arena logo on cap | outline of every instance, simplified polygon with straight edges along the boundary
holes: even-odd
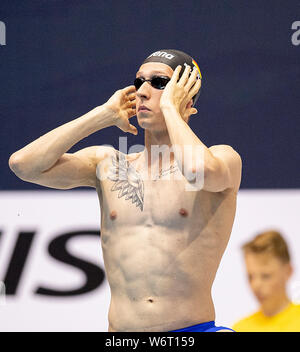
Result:
[[[168,53],[163,51],[158,51],[148,56],[150,57],[147,58],[154,56],[164,57],[171,60],[172,59],[174,58],[174,55]]]

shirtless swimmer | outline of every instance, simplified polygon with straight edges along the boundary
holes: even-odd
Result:
[[[237,194],[240,187],[242,164],[239,154],[229,145],[215,145],[207,148],[188,126],[189,116],[198,112],[194,106],[200,92],[201,74],[197,63],[188,55],[180,51],[167,49],[152,53],[141,65],[136,75],[135,85],[119,90],[104,104],[95,108],[86,114],[47,133],[11,155],[9,162],[10,168],[22,180],[57,189],[69,189],[82,186],[96,188],[101,208],[101,240],[106,273],[111,291],[111,299],[109,313],[109,331],[230,331],[230,329],[215,326],[215,312],[211,294],[211,289],[218,267],[231,233],[235,215]],[[73,153],[66,153],[70,148],[85,137],[107,127],[115,125],[125,132],[137,134],[137,130],[128,120],[136,114],[140,127],[145,130],[145,149],[141,152],[126,154],[107,146],[92,146]]]

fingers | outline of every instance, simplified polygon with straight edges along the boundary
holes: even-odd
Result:
[[[124,107],[124,110],[125,108],[127,115],[128,113],[128,118],[130,118],[136,115],[136,100],[134,99],[135,100],[128,101]]]
[[[190,76],[191,82],[188,82],[185,88],[188,92],[187,96],[186,97],[186,101],[190,101],[197,93],[199,90],[201,86],[201,79],[198,79],[196,78],[192,80],[192,79]],[[190,88],[190,86],[192,83],[192,88]]]
[[[128,122],[128,124],[125,124],[127,125],[121,127],[120,125],[121,130],[123,130],[125,132],[130,133],[136,135],[138,134],[137,128]]]
[[[126,109],[126,111],[131,118],[132,116],[136,115],[136,101],[134,100],[132,101],[127,102],[125,106],[124,105],[124,109]]]
[[[194,66],[194,68],[186,84],[186,88],[189,90],[195,83],[197,78],[198,72],[196,68]]]
[[[195,66],[191,73],[191,67],[187,64],[182,75],[179,81],[178,80],[179,73],[181,69],[181,66],[177,66],[171,79],[172,82],[172,80],[176,82],[178,81],[178,85],[185,88],[189,92],[192,86],[193,92],[194,92],[199,90],[201,86],[201,80],[197,78],[198,74],[198,71]],[[196,85],[197,82],[197,87]],[[195,92],[194,95],[196,94]]]
[[[134,128],[134,126],[130,124],[128,127],[124,128],[125,127],[120,127],[120,128],[123,132],[130,133],[136,135],[138,134],[138,132],[136,128],[135,126]]]
[[[170,82],[175,83],[178,81],[179,74],[181,70],[182,66],[180,65],[178,65],[175,69],[170,81]]]
[[[128,116],[128,118],[130,118],[136,115],[136,109],[134,108],[129,109],[127,110]]]
[[[201,86],[201,79],[197,79],[196,82],[190,90],[188,96],[188,100],[189,100],[195,95],[196,95],[199,90]]]
[[[127,96],[129,100],[135,100],[136,98],[136,93],[130,93],[132,94],[128,94]]]
[[[136,106],[136,100],[135,99],[133,100],[128,100],[125,104],[125,108],[132,107]]]
[[[137,128],[134,126],[130,124],[129,125],[129,130],[126,132],[129,132],[135,135],[139,134],[138,133]]]
[[[136,92],[136,89],[134,85],[129,85],[131,86],[128,86],[121,90],[127,95],[135,92]]]
[[[183,73],[178,83],[178,85],[183,86],[185,85],[188,79],[191,68],[188,64],[185,68]]]

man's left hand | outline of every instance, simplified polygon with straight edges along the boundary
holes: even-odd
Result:
[[[197,109],[193,108],[189,103],[199,90],[201,86],[201,79],[197,79],[197,75],[198,71],[195,67],[190,75],[191,67],[186,65],[184,72],[181,77],[179,81],[178,80],[179,74],[181,70],[182,66],[177,66],[170,80],[166,86],[160,100],[160,108],[174,106],[183,118],[184,119],[193,114],[197,114]]]

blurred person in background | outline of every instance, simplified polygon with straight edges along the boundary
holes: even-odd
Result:
[[[293,272],[288,246],[282,235],[278,231],[270,230],[258,234],[253,240],[243,245],[243,249],[248,279],[251,289],[259,304],[259,310],[253,314],[241,320],[234,324],[233,329],[238,332],[300,332],[300,306],[292,303],[287,294],[287,283]]]

